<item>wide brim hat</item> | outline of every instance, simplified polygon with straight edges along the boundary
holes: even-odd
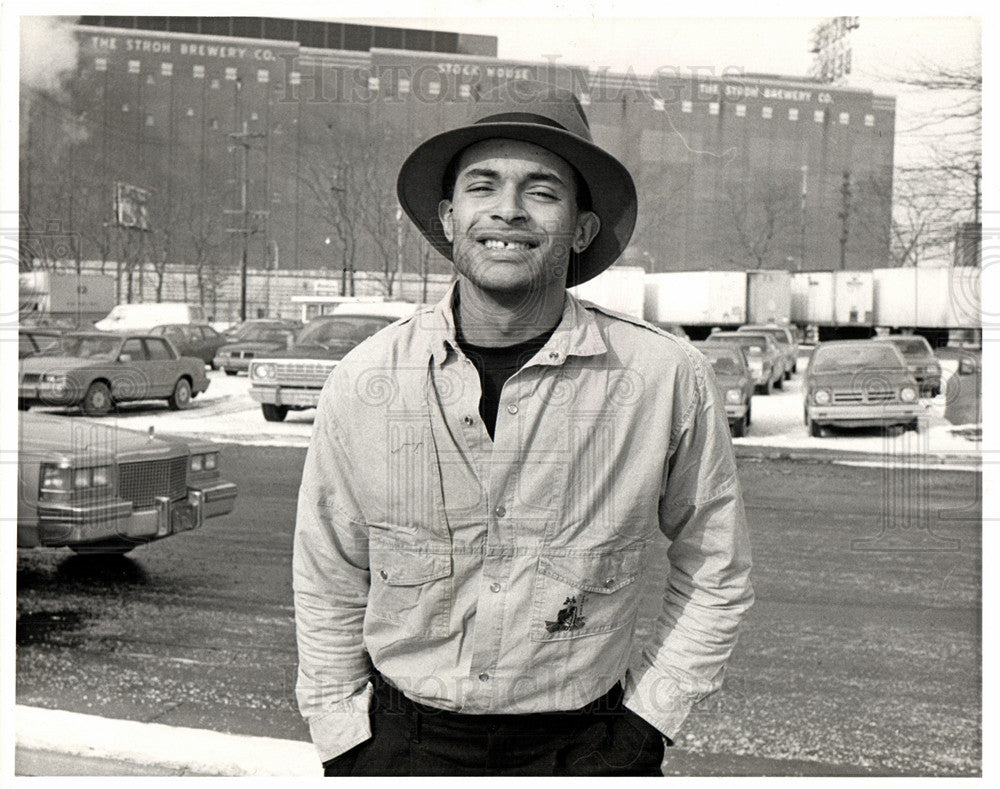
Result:
[[[593,142],[587,118],[577,97],[570,91],[552,84],[530,80],[511,80],[469,102],[469,124],[436,135],[421,143],[403,162],[397,180],[397,195],[402,208],[433,247],[448,259],[452,260],[452,243],[445,237],[438,213],[439,202],[446,197],[444,179],[452,161],[468,146],[487,139],[500,138],[529,142],[544,148],[563,159],[576,169],[589,189],[591,208],[601,220],[600,230],[585,251],[572,254],[567,279],[567,288],[587,281],[611,266],[627,246],[635,226],[637,206],[636,187],[627,168],[613,156]]]

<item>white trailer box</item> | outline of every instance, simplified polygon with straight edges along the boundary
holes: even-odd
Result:
[[[791,312],[791,273],[783,270],[752,270],[747,272],[747,297],[746,322],[754,324],[773,323],[784,324],[788,322]]]
[[[693,326],[738,325],[746,323],[747,283],[746,271],[691,271],[647,274],[645,292],[645,318],[651,322],[674,323]]]
[[[799,272],[793,275],[791,284],[792,298],[791,321],[800,325],[832,326],[834,319],[834,291],[833,272]]]
[[[918,269],[912,267],[882,268],[873,270],[874,285],[875,325],[893,327],[913,327],[918,325],[917,320],[916,306],[918,302]]]
[[[834,323],[838,326],[871,326],[873,319],[874,293],[874,278],[871,271],[837,271],[833,273],[834,291]]]
[[[981,281],[979,267],[964,267],[917,268],[918,285],[917,290],[918,301],[916,306],[917,326],[940,328],[978,328],[981,324],[981,310],[980,295]]]
[[[592,279],[569,289],[576,297],[606,308],[642,320],[644,311],[645,287],[646,271],[641,267],[635,266],[613,266]]]

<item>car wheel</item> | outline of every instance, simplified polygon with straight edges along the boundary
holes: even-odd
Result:
[[[271,422],[279,422],[284,421],[288,411],[288,407],[273,404],[263,403],[261,406],[265,420]]]
[[[18,403],[18,407],[17,405],[19,411],[28,411],[30,408],[30,404],[26,400],[18,398]]]
[[[90,416],[101,416],[106,414],[110,411],[112,404],[111,392],[108,386],[102,382],[95,382],[90,385],[87,391],[82,402],[82,409],[84,413]]]
[[[747,417],[745,416],[734,422],[731,428],[731,433],[732,437],[745,437],[747,426]]]
[[[774,384],[774,388],[784,390],[784,374],[780,374]]]
[[[904,430],[920,433],[920,424],[919,419],[914,419],[908,423],[904,426]]]
[[[814,420],[809,420],[809,430],[810,436],[815,437],[823,437],[823,429],[821,425]]]
[[[167,400],[170,410],[181,410],[186,408],[190,405],[192,398],[191,383],[185,378],[180,378],[175,385],[173,393]]]
[[[759,388],[761,393],[765,395],[770,395],[773,393],[774,385],[774,381],[770,379]]]
[[[229,369],[223,366],[218,369],[222,370],[227,376],[235,376],[238,374],[238,370]]]
[[[751,411],[751,405],[749,401],[747,405],[746,420],[746,426],[750,426],[752,422]]]

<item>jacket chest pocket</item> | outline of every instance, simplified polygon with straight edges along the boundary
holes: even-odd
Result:
[[[449,553],[430,553],[399,544],[371,542],[369,548],[371,579],[366,616],[392,625],[396,636],[402,638],[425,635],[440,637],[448,635],[453,583],[451,557]]]
[[[531,641],[553,641],[609,633],[631,625],[637,613],[641,585],[639,580],[642,556],[640,548],[603,556],[543,556],[539,558],[534,592],[531,631]]]

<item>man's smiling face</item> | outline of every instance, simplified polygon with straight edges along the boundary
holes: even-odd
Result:
[[[491,139],[474,144],[460,154],[452,198],[440,201],[439,212],[446,236],[452,243],[452,256],[458,272],[482,290],[510,294],[565,286],[570,251],[583,252],[599,231],[599,219],[592,212],[578,210],[576,176],[571,166],[560,157],[534,144],[506,139]]]

